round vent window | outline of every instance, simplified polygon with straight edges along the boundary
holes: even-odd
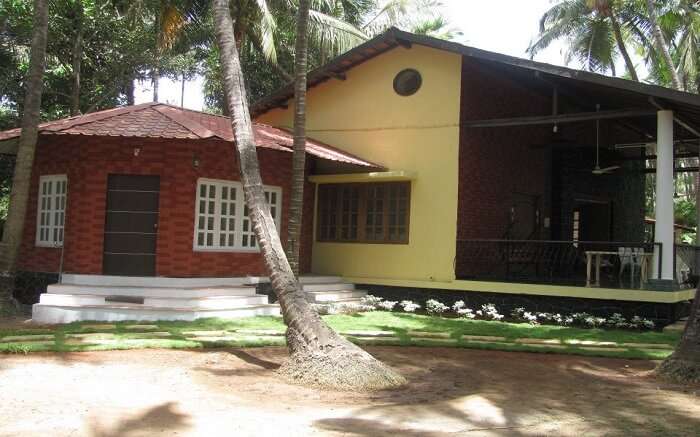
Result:
[[[421,86],[422,82],[422,78],[419,72],[413,69],[406,69],[399,72],[394,79],[393,83],[393,87],[396,93],[402,96],[409,96],[415,94]]]

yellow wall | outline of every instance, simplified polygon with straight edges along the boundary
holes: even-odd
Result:
[[[312,270],[318,274],[334,274],[358,278],[363,277],[436,281],[453,281],[457,214],[459,122],[461,59],[458,55],[415,45],[409,49],[398,47],[348,70],[346,80],[331,79],[309,90],[307,98],[307,123],[308,135],[366,159],[383,165],[390,170],[403,170],[412,173],[409,245],[334,243],[314,243]],[[414,68],[421,73],[423,80],[421,89],[414,96],[404,97],[395,94],[392,86],[394,75],[405,68]],[[293,106],[291,101],[288,109],[276,109],[258,117],[258,121],[289,128],[292,124]]]

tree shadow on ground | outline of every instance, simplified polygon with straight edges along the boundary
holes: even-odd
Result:
[[[256,355],[246,350],[237,348],[233,349],[218,350],[231,355],[250,365],[250,368],[242,368],[218,367],[210,365],[195,367],[194,370],[209,373],[216,376],[258,376],[262,377],[267,376],[271,376],[269,371],[278,369],[281,365],[280,363],[256,356]],[[208,352],[204,348],[201,352]],[[256,351],[259,355],[260,348]]]
[[[350,436],[372,436],[393,433],[401,435],[437,435],[474,432],[500,435],[565,434],[594,434],[693,435],[700,427],[700,404],[697,397],[700,388],[675,385],[659,381],[647,374],[654,367],[652,362],[510,352],[480,351],[475,350],[395,348],[369,348],[375,356],[398,369],[410,380],[407,388],[394,392],[379,392],[371,396],[372,402],[354,410],[348,417],[322,418],[313,423],[319,430],[345,433]]]
[[[188,421],[189,415],[183,414],[175,411],[175,402],[168,402],[150,409],[142,414],[121,421],[114,426],[108,429],[96,422],[93,422],[90,427],[90,435],[93,437],[126,437],[134,435],[147,435],[151,432],[162,432],[167,429],[174,432],[179,429],[189,427]]]
[[[243,350],[239,349],[233,349],[228,351],[229,353],[246,362],[246,363],[250,364],[266,369],[271,370],[275,370],[279,368],[280,364],[278,363],[259,358]]]

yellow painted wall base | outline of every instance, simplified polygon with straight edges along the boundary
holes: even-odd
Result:
[[[695,289],[682,290],[673,292],[632,289],[593,288],[583,287],[498,282],[458,280],[448,282],[432,281],[418,281],[355,277],[343,277],[346,281],[354,283],[401,287],[462,291],[485,292],[510,294],[533,295],[578,298],[627,301],[662,303],[675,303],[693,299],[695,295]]]

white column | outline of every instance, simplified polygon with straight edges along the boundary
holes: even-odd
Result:
[[[656,178],[655,235],[655,242],[662,243],[661,263],[662,269],[661,280],[674,280],[674,204],[673,200],[674,188],[674,159],[673,144],[674,140],[673,127],[673,112],[669,110],[660,110],[657,117]],[[654,274],[652,278],[656,280],[657,276],[659,250],[655,249],[653,268]]]

